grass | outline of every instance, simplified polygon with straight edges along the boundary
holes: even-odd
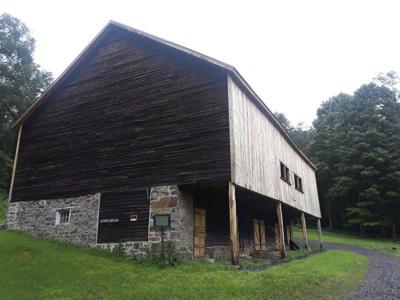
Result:
[[[131,260],[112,259],[88,250],[84,250],[71,246],[50,241],[35,239],[20,233],[4,231],[0,231],[0,281],[1,299],[156,299],[229,299],[233,298],[246,299],[260,298],[265,299],[338,299],[343,298],[360,283],[368,267],[367,258],[350,252],[330,250],[285,264],[276,266],[260,272],[241,272],[221,263],[211,264],[196,262],[185,263],[175,267],[160,267]]]
[[[327,231],[323,231],[323,240],[327,242],[345,244],[357,246],[370,249],[381,250],[385,251],[391,254],[396,256],[400,256],[400,241],[386,240],[375,239],[369,238],[364,238],[354,235],[342,233],[338,233]],[[307,231],[309,239],[314,240],[318,240],[318,235],[317,231],[312,229],[308,229]],[[296,237],[302,238],[301,228],[296,228],[294,232]]]

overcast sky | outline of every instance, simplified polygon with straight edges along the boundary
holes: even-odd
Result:
[[[201,52],[235,66],[271,110],[285,113],[292,123],[304,122],[308,126],[315,117],[315,113],[321,102],[341,92],[351,93],[362,84],[368,82],[380,72],[395,71],[400,72],[400,1],[358,1],[354,0],[314,1],[302,0],[280,1],[205,1],[120,1],[116,0],[100,1],[36,1],[0,0],[0,11],[9,13],[26,23],[37,42],[35,57],[37,63],[57,77],[106,24],[111,19]]]

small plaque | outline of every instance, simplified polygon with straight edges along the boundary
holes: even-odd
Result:
[[[154,226],[158,228],[166,228],[170,227],[170,214],[159,214],[154,216]]]
[[[101,218],[100,223],[115,223],[119,222],[119,219],[102,219]]]
[[[130,222],[134,222],[138,220],[138,215],[136,214],[132,214],[134,215],[130,215]]]

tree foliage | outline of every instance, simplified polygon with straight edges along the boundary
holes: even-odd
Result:
[[[318,178],[320,198],[324,213],[331,225],[340,228],[345,227],[363,232],[367,230],[374,232],[379,227],[383,235],[390,224],[394,230],[399,225],[400,201],[400,107],[396,85],[396,74],[392,72],[385,75],[381,74],[376,82],[363,85],[352,95],[340,94],[323,103],[317,113],[317,118],[314,122],[314,131],[313,136],[307,148],[318,168]]]
[[[50,73],[42,70],[34,62],[32,54],[35,48],[35,41],[31,36],[28,27],[19,20],[7,14],[0,15],[0,146],[0,194],[4,194],[8,187],[9,183],[13,160],[15,143],[15,131],[12,127],[16,120],[43,91],[51,82],[52,78]]]
[[[372,83],[363,85],[352,95],[342,93],[322,103],[317,112],[317,117],[313,123],[313,128],[303,130],[302,126],[293,127],[282,112],[275,114],[295,141],[311,158],[318,168],[317,176],[322,213],[329,226],[341,229],[345,228],[362,232],[378,233],[385,235],[388,229],[392,229],[392,234],[396,237],[396,230],[400,225],[400,128],[399,79],[395,72],[384,73],[379,74]]]

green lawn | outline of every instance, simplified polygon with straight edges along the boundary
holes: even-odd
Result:
[[[231,298],[250,299],[339,299],[344,297],[360,283],[368,267],[367,258],[350,252],[330,250],[259,272],[245,272],[233,270],[230,266],[221,263],[211,264],[196,262],[185,263],[175,267],[160,267],[130,260],[120,260],[109,258],[89,250],[84,250],[63,244],[31,238],[20,233],[0,231],[0,283],[1,299],[176,299],[227,299]]]
[[[361,247],[366,248],[386,251],[396,256],[400,256],[400,241],[386,240],[373,239],[369,238],[364,238],[354,235],[324,231],[323,232],[323,240],[327,242],[347,244]],[[312,229],[307,229],[309,240],[317,240],[318,236],[317,231]],[[295,236],[299,238],[303,238],[302,237],[301,229],[297,228],[294,231]]]

